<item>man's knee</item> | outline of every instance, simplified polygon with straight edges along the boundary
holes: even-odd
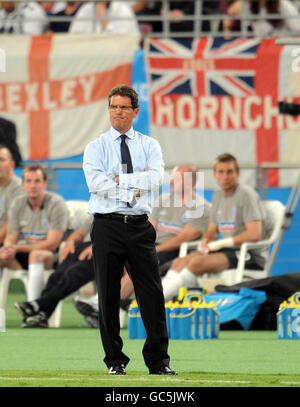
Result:
[[[35,263],[42,264],[40,263],[45,264],[45,263],[50,261],[53,256],[52,257],[52,253],[44,250],[34,250],[29,253],[29,259],[28,257],[29,264],[37,264]]]
[[[182,260],[182,258],[178,257],[174,259],[171,264],[171,268],[175,268],[179,265]]]
[[[187,267],[190,271],[197,275],[202,274],[206,272],[205,261],[205,260],[204,256],[191,257],[187,266]]]

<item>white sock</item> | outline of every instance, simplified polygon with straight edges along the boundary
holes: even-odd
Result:
[[[95,294],[91,297],[90,297],[88,301],[90,304],[98,307],[98,294]]]
[[[184,286],[190,287],[191,286],[195,286],[197,283],[197,277],[187,268],[183,268],[180,272],[170,269],[162,280],[163,291],[166,303],[167,302],[177,295],[180,288]]]
[[[29,264],[28,271],[28,282],[27,297],[27,301],[33,301],[40,297],[42,290],[44,286],[44,265],[42,264]]]
[[[165,275],[163,279],[163,280],[170,279],[171,279],[179,273],[178,271],[171,269],[169,269]]]
[[[197,285],[197,276],[191,271],[187,268],[183,268],[181,272],[181,276],[184,284],[184,286],[191,287],[193,287]]]
[[[178,272],[174,270],[170,269],[162,280],[162,284],[164,296],[165,298],[165,302],[167,302],[172,299],[172,298],[178,294],[178,290],[183,286],[183,280],[182,282],[181,272]]]

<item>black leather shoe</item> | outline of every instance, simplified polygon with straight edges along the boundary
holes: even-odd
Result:
[[[177,375],[179,374],[175,371],[171,370],[169,366],[161,366],[160,368],[154,369],[149,369],[149,374],[164,375]]]
[[[125,367],[122,363],[121,365],[111,366],[109,369],[109,374],[112,375],[126,375],[126,372]]]

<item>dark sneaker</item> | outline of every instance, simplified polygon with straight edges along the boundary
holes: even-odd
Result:
[[[43,312],[42,311],[37,314],[30,317],[27,317],[26,322],[26,327],[30,327],[32,328],[37,327],[48,328],[48,319],[47,315]]]
[[[169,366],[162,366],[162,367],[155,369],[149,369],[149,374],[162,375],[177,375],[179,374],[175,371],[171,370]]]
[[[109,375],[126,375],[126,373],[125,366],[122,364],[120,365],[113,366],[109,368]]]
[[[19,302],[14,304],[15,308],[19,310],[22,314],[24,318],[25,319],[30,316],[36,315],[39,311],[39,307],[36,301],[31,301],[33,302]]]
[[[97,308],[89,302],[89,301],[82,298],[74,298],[73,301],[74,305],[78,312],[85,316],[88,316],[93,317],[98,319],[98,308]]]
[[[27,318],[24,318],[21,323],[21,328],[29,328],[30,327],[27,323]]]
[[[84,320],[87,326],[89,326],[91,328],[99,328],[99,324],[98,317],[97,318],[90,316],[84,316]]]

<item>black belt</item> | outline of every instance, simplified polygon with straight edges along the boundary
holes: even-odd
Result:
[[[145,214],[141,215],[126,215],[117,213],[113,213],[101,214],[97,213],[93,216],[97,219],[112,219],[124,222],[125,223],[143,223],[147,221],[149,216]]]

